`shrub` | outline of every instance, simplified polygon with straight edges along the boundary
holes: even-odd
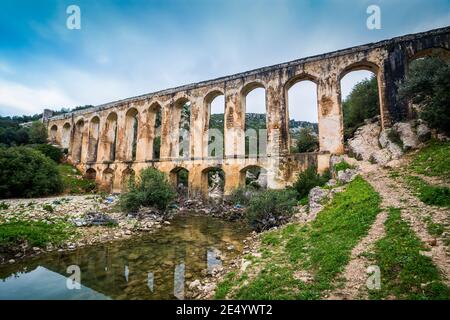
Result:
[[[303,128],[300,130],[299,137],[297,143],[297,150],[299,153],[308,152],[312,152],[316,151],[319,147],[319,141],[317,135],[313,134],[312,130],[309,128]]]
[[[260,191],[255,188],[256,187],[248,186],[244,186],[246,187],[241,187],[234,189],[228,199],[230,202],[236,205],[237,204],[246,206],[249,202],[252,197]]]
[[[334,170],[336,173],[340,171],[345,171],[347,169],[352,169],[355,167],[349,164],[345,161],[344,160],[334,165]]]
[[[47,143],[47,131],[46,127],[42,122],[38,121],[34,121],[31,125],[28,131],[29,139],[30,143],[35,144],[43,144]]]
[[[175,190],[168,181],[164,173],[161,172],[154,168],[148,168],[143,170],[138,178],[130,180],[129,191],[120,196],[120,206],[122,210],[132,212],[137,212],[141,206],[147,207],[152,206],[156,207],[161,210],[165,210],[171,201],[175,198],[176,194]]]
[[[252,197],[247,208],[246,215],[248,221],[250,225],[254,230],[261,231],[266,230],[272,227],[278,226],[286,222],[292,213],[293,209],[297,202],[296,198],[297,194],[295,190],[289,189],[283,190],[266,190]]]
[[[8,204],[5,202],[0,202],[0,210],[5,210],[9,209],[9,204]]]
[[[62,150],[54,146],[47,144],[39,144],[37,145],[33,145],[32,148],[41,152],[46,156],[48,157],[57,163],[60,163],[61,160],[63,155]]]
[[[72,166],[68,164],[61,164],[57,166],[62,178],[64,192],[71,194],[82,194],[91,192],[96,190],[96,186],[95,181],[88,179],[84,178],[78,170]]]
[[[309,167],[298,175],[297,179],[293,187],[297,191],[299,199],[306,197],[311,189],[317,186],[323,186],[331,177],[329,171],[325,171],[323,175],[319,175],[314,167]]]
[[[419,117],[428,122],[431,127],[440,130],[450,135],[450,110],[449,106],[450,98],[450,66],[443,61],[437,58],[425,58],[416,60],[411,63],[408,78],[400,85],[399,92],[399,97],[414,104],[418,105]]]
[[[0,148],[0,198],[19,197],[33,197],[44,196],[54,194],[62,191],[62,181],[55,163],[40,152],[26,147],[14,147],[10,148]]]
[[[44,210],[48,212],[53,213],[54,211],[54,209],[52,205],[48,204],[44,204],[43,207]]]

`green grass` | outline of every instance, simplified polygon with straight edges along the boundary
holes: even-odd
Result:
[[[370,297],[373,299],[380,299],[393,296],[398,299],[417,299],[421,300],[428,299],[450,299],[450,289],[443,284],[439,271],[430,258],[421,254],[420,252],[426,250],[424,246],[421,242],[415,235],[406,222],[401,219],[401,214],[400,209],[390,208],[389,215],[385,224],[386,236],[375,244],[374,258],[381,271],[381,290],[370,290]]]
[[[334,168],[335,172],[343,171],[347,169],[354,169],[354,166],[353,166],[349,164],[345,161],[344,160],[334,165]]]
[[[262,237],[262,257],[258,264],[261,268],[260,272],[247,285],[232,284],[232,280],[228,278],[224,287],[230,288],[234,286],[238,286],[232,298],[244,299],[318,299],[322,297],[325,290],[332,289],[336,284],[338,274],[343,271],[350,259],[352,248],[366,235],[376,216],[379,212],[380,197],[367,182],[359,176],[349,184],[344,192],[336,194],[333,200],[320,212],[315,220],[307,225],[291,224],[279,229],[265,233]],[[306,271],[314,277],[312,282],[304,282],[294,277],[295,272],[300,270]]]
[[[445,229],[445,226],[441,224],[435,223],[433,222],[431,217],[429,216],[426,217],[422,219],[426,224],[428,233],[433,236],[437,236],[436,237],[440,236],[444,233]]]
[[[57,222],[50,224],[43,221],[33,222],[35,221],[27,221],[15,220],[6,223],[0,224],[0,248],[18,245],[26,241],[31,246],[37,246],[42,247],[49,243],[58,244],[67,239],[74,232],[73,227],[68,224],[61,222]]]
[[[428,205],[432,205],[444,207],[450,207],[450,188],[442,186],[433,186],[428,184],[420,178],[415,176],[407,176],[406,179],[407,183],[413,190],[416,194],[419,199],[424,203]]]
[[[445,142],[431,141],[428,146],[422,149],[414,158],[412,162],[410,167],[414,172],[428,176],[433,176],[440,177],[447,181],[450,181],[450,142]]]
[[[62,178],[63,184],[65,192],[71,194],[82,194],[91,192],[95,190],[96,186],[95,182],[91,180],[83,178],[81,174],[77,169],[70,165],[66,164],[61,164],[57,166]]]

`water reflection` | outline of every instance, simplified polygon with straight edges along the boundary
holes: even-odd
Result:
[[[226,222],[208,217],[189,216],[175,218],[170,225],[155,233],[140,239],[122,241],[111,244],[81,249],[70,253],[52,254],[20,264],[9,265],[0,268],[0,291],[0,299],[178,299],[184,299],[185,282],[203,278],[205,271],[210,273],[225,260],[232,259],[242,248],[242,241],[248,234],[248,230],[241,224]],[[81,270],[82,290],[67,290],[65,280],[68,275],[66,271],[68,265],[78,265]],[[233,246],[233,250],[226,249]]]

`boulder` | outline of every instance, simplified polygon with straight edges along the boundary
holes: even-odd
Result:
[[[341,183],[348,183],[354,179],[358,174],[358,171],[355,169],[348,169],[344,170],[338,171],[337,176],[337,180]]]
[[[403,150],[416,149],[419,145],[419,141],[417,136],[413,129],[412,124],[411,122],[398,122],[393,125],[393,129],[395,130],[403,144]]]
[[[380,149],[378,140],[381,130],[380,124],[376,122],[366,124],[359,128],[355,133],[354,137],[348,140],[349,151],[351,155],[360,160],[370,161],[373,153]]]
[[[371,162],[373,162],[381,165],[384,166],[391,160],[392,154],[387,150],[389,149],[380,149],[372,154]]]
[[[318,212],[322,210],[324,202],[327,200],[330,193],[330,190],[321,188],[322,187],[314,187],[314,188],[310,190],[308,197],[309,202],[309,210],[308,219],[311,220],[315,218]]]
[[[390,140],[389,135],[392,129],[389,128],[382,131],[379,138],[379,142],[382,148],[386,149],[390,152],[392,160],[393,159],[398,159],[403,155],[403,151],[401,147],[396,143]]]
[[[417,135],[418,140],[422,142],[428,141],[431,137],[431,131],[428,126],[424,123],[419,123],[416,129]]]

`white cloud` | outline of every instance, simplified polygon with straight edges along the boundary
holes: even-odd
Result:
[[[9,114],[12,108],[17,112],[28,113],[40,113],[44,107],[73,105],[75,103],[69,98],[59,89],[52,87],[41,87],[43,88],[30,87],[17,83],[0,80],[0,110],[2,113]]]

